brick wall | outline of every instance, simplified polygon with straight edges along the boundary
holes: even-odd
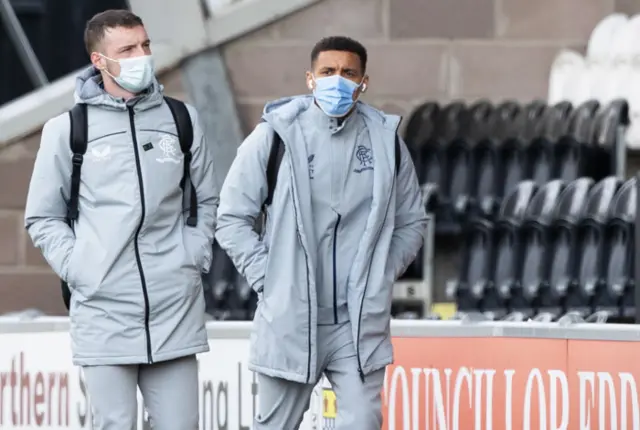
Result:
[[[303,73],[309,65],[308,55],[313,43],[324,35],[345,34],[362,41],[369,49],[371,83],[366,100],[392,112],[406,114],[418,103],[427,99],[448,100],[454,98],[474,99],[485,97],[496,100],[512,97],[525,100],[540,97],[546,98],[548,77],[551,63],[558,50],[564,46],[583,50],[589,35],[596,23],[616,8],[615,0],[326,0],[320,3],[235,42],[229,43],[224,52],[247,130],[258,120],[264,101],[284,95],[306,91]],[[635,0],[619,0],[620,7],[629,8]]]
[[[556,52],[564,46],[583,50],[592,28],[601,18],[614,11],[640,12],[640,3],[636,0],[327,0],[227,45],[224,53],[246,132],[258,121],[264,101],[305,91],[304,72],[308,66],[311,46],[323,35],[344,34],[361,40],[369,48],[371,85],[366,100],[390,112],[407,115],[415,105],[427,99],[445,101],[454,98],[473,100],[484,96],[497,101],[507,97],[525,100],[546,96],[549,69]],[[22,225],[25,195],[40,136],[34,135],[0,152],[0,243],[0,313],[34,306],[50,313],[63,313],[57,280],[51,273],[37,251],[31,245]],[[186,95],[179,70],[162,77],[169,94],[184,99]],[[437,276],[440,283],[454,272],[451,253],[440,249]]]

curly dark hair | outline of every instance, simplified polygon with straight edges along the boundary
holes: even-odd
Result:
[[[363,73],[366,69],[367,63],[367,49],[359,42],[346,36],[333,36],[329,37],[326,37],[320,40],[314,47],[311,52],[311,64],[313,65],[321,52],[330,51],[344,51],[353,53],[359,56]]]

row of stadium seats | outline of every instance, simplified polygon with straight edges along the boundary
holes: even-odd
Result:
[[[631,319],[635,314],[633,257],[634,253],[634,227],[636,212],[637,186],[635,177],[623,183],[615,177],[609,177],[597,182],[590,178],[582,178],[569,182],[554,180],[540,186],[532,181],[523,181],[503,200],[497,220],[493,222],[479,218],[470,223],[466,231],[459,279],[449,282],[446,292],[449,298],[456,301],[459,312],[480,312],[498,320],[510,313],[517,312],[528,318],[540,313],[558,316],[571,310],[584,317],[596,311],[603,311],[613,319]]]
[[[538,313],[533,316],[523,312],[515,311],[506,315],[501,318],[497,318],[494,314],[471,311],[469,312],[458,312],[450,318],[446,319],[450,321],[477,322],[493,321],[520,322],[531,322],[551,323],[556,322],[560,324],[593,323],[612,323],[621,321],[612,317],[607,311],[597,311],[587,316],[577,311],[569,311],[564,314],[558,314],[550,312],[542,312]],[[397,316],[396,319],[417,319],[420,317],[414,312],[407,312]],[[429,320],[442,320],[443,318],[438,313],[430,313],[422,319]]]
[[[504,196],[510,196],[523,179],[532,179],[531,186],[539,187],[556,177],[566,183],[582,178],[591,177],[595,182],[614,173],[618,165],[617,150],[619,131],[628,121],[626,102],[616,101],[604,107],[593,101],[574,107],[569,102],[550,106],[538,100],[525,105],[508,101],[496,106],[483,100],[468,106],[458,101],[442,106],[436,103],[425,103],[415,110],[408,123],[405,136],[424,190],[425,204],[436,217],[436,233],[461,233],[464,226],[477,221],[498,224],[505,205]],[[256,296],[221,249],[215,244],[213,268],[204,279],[208,311],[214,319],[235,320],[251,319],[257,302]],[[423,275],[422,258],[418,258],[405,274],[403,279],[421,279]],[[466,281],[460,281],[463,290]]]
[[[462,225],[472,217],[494,219],[503,198],[521,181],[527,179],[543,184],[553,179],[571,181],[581,177],[590,177],[597,180],[616,174],[621,163],[619,154],[620,132],[629,122],[627,102],[616,100],[603,107],[597,101],[589,101],[576,107],[565,101],[551,106],[539,100],[523,105],[510,101],[495,106],[485,100],[469,106],[457,101],[441,107],[436,103],[426,103],[416,109],[408,122],[405,139],[412,154],[420,182],[425,185],[425,203],[436,218],[436,234],[459,233]]]

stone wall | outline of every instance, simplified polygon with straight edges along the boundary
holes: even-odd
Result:
[[[308,66],[311,47],[323,35],[345,34],[356,38],[368,46],[370,57],[368,72],[372,79],[366,100],[388,111],[407,115],[413,107],[427,99],[445,101],[457,98],[472,100],[485,97],[492,100],[545,98],[550,65],[558,49],[568,47],[583,50],[591,30],[600,19],[616,10],[627,12],[640,12],[640,2],[633,0],[327,0],[228,44],[224,53],[245,130],[249,131],[258,120],[265,101],[305,91],[304,72]],[[32,306],[50,313],[65,313],[60,299],[58,282],[28,238],[23,227],[23,211],[27,188],[40,135],[33,135],[0,152],[0,245],[0,313]],[[439,284],[455,270],[453,259],[455,246],[449,248],[442,246],[436,265]],[[178,70],[162,77],[169,95],[187,98]]]

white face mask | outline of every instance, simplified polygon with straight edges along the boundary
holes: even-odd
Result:
[[[116,62],[120,64],[120,75],[116,77],[112,75],[105,68],[105,72],[122,88],[132,93],[138,93],[145,90],[152,84],[155,73],[155,69],[152,55],[142,56],[117,60],[112,59],[100,54],[104,58],[110,61]]]

